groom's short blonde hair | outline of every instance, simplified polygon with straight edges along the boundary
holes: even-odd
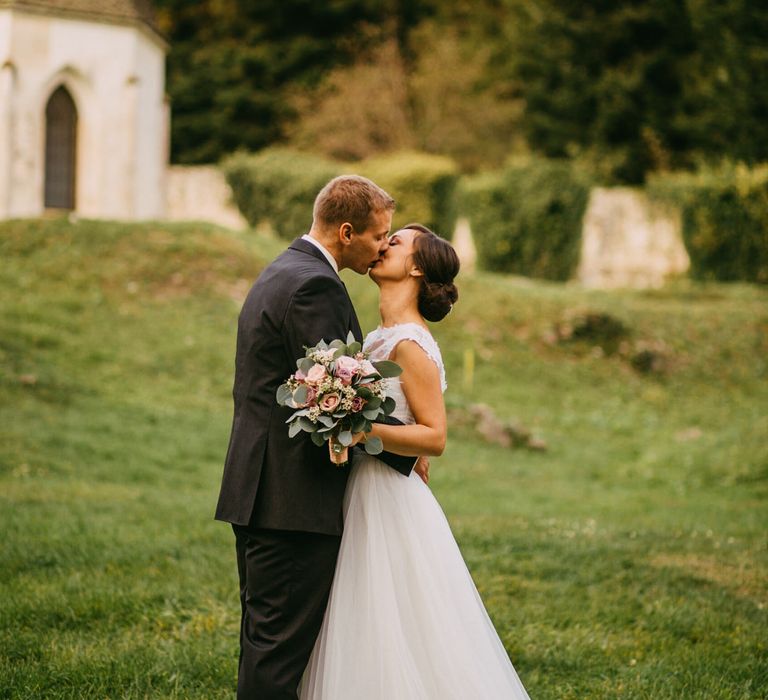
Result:
[[[313,212],[314,224],[322,229],[338,226],[344,223],[351,224],[355,232],[361,233],[368,228],[372,214],[395,209],[395,200],[383,189],[367,178],[356,175],[343,175],[333,179],[325,185],[316,197]]]

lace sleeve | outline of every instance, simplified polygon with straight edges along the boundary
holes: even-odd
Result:
[[[405,340],[410,340],[416,342],[436,365],[440,374],[441,388],[444,393],[447,387],[444,367],[439,347],[432,335],[420,325],[413,323],[399,325],[392,337],[389,349],[389,354],[401,342]]]

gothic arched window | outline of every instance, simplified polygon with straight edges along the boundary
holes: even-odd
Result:
[[[45,184],[44,203],[46,208],[66,209],[71,210],[75,208],[76,146],[77,138],[77,111],[74,101],[65,87],[60,86],[52,94],[47,103],[45,113],[46,120],[45,157]]]

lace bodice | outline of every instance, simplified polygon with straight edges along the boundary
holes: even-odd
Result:
[[[432,335],[427,330],[417,323],[404,323],[389,327],[379,327],[367,335],[364,342],[364,350],[369,353],[372,361],[388,359],[397,344],[405,340],[411,340],[417,343],[435,363],[439,369],[442,391],[447,388],[445,372],[439,347]],[[399,378],[388,379],[388,393],[396,400],[396,407],[392,416],[407,424],[414,423],[414,418],[403,391]]]

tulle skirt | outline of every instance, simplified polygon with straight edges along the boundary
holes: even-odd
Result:
[[[327,611],[300,688],[300,700],[443,700],[528,699],[527,695],[486,612],[443,513],[429,488],[414,474],[405,478],[372,456],[357,457],[346,492],[344,507],[345,527]]]

